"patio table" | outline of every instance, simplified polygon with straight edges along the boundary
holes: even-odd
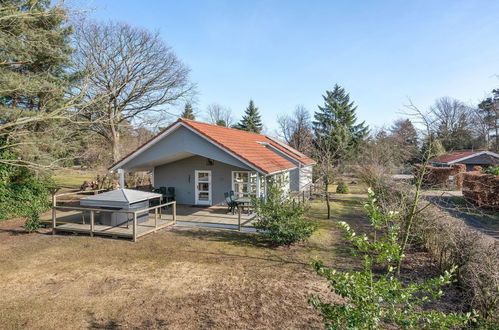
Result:
[[[240,197],[234,200],[241,205],[243,211],[244,213],[244,208],[247,208],[248,212],[248,214],[250,213],[250,209],[251,205],[250,206],[251,200],[251,198],[247,197]]]

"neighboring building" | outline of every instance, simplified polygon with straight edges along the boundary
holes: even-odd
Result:
[[[110,167],[110,172],[118,171],[122,185],[124,172],[145,171],[152,171],[152,186],[175,187],[176,201],[181,204],[208,205],[220,205],[225,203],[224,193],[233,190],[237,196],[265,196],[267,183],[274,178],[286,183],[285,188],[291,191],[302,191],[312,183],[312,167],[315,161],[277,139],[259,134],[209,124],[181,118],[140,147]]]
[[[465,164],[467,171],[471,171],[474,166],[480,166],[484,167],[491,166],[499,164],[499,154],[490,151],[478,150],[465,150],[459,151],[450,152],[440,156],[430,159],[430,165],[437,167],[446,167],[450,166],[454,164]]]

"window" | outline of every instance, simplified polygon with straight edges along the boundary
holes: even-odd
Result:
[[[283,172],[281,173],[272,175],[267,177],[267,183],[270,184],[274,184],[279,187],[285,192],[289,192],[290,186],[290,179],[289,172]]]
[[[257,173],[253,172],[241,171],[232,171],[232,187],[236,198],[243,197],[247,197],[251,195],[256,195],[257,191]]]

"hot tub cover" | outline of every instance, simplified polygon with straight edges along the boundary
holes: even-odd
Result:
[[[85,206],[100,207],[123,208],[128,208],[132,204],[144,201],[151,199],[163,197],[161,194],[129,189],[118,189],[115,190],[96,195],[85,197],[80,199],[80,205]]]

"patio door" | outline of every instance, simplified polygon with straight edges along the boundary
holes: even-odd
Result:
[[[195,205],[211,205],[212,200],[211,177],[211,171],[199,170],[195,170]]]

